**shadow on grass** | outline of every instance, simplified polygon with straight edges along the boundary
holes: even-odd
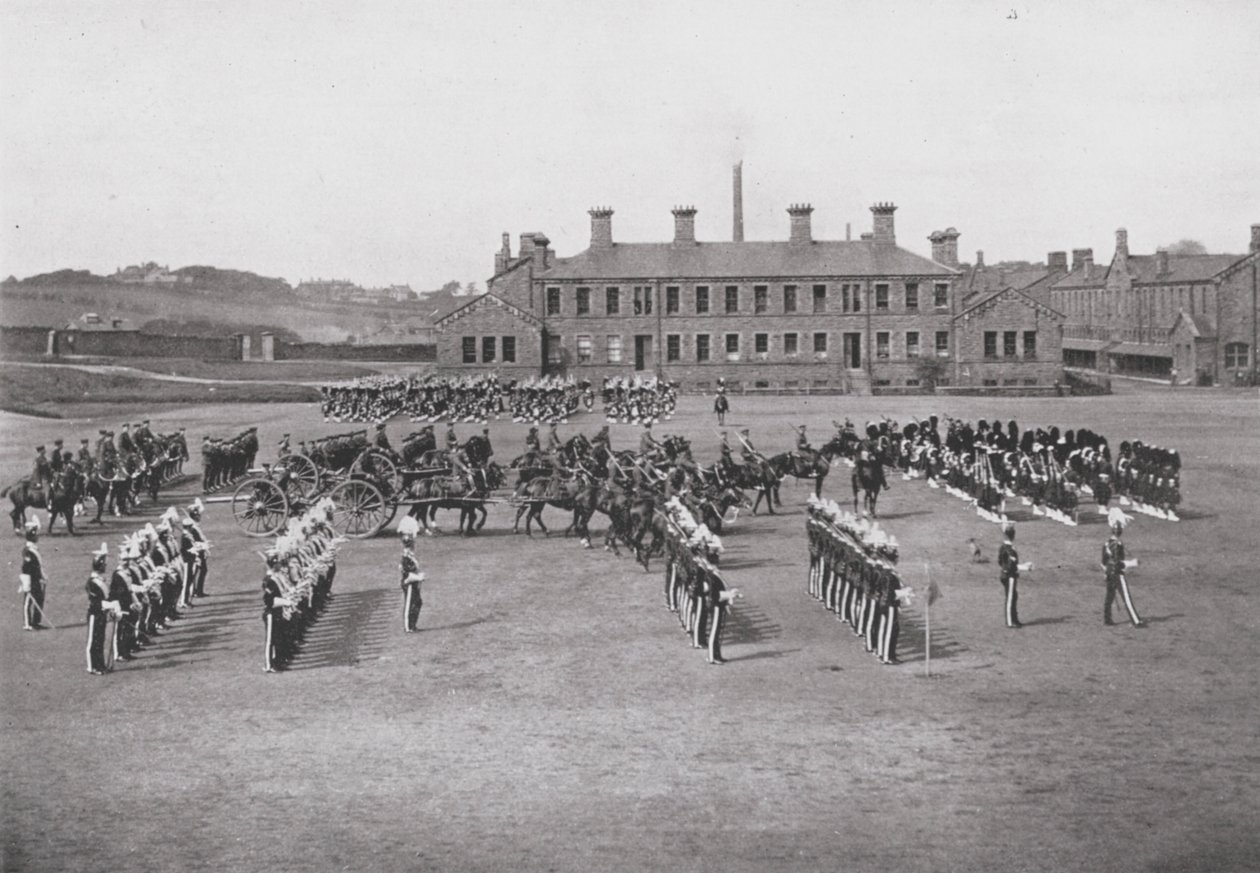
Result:
[[[288,669],[296,671],[341,666],[356,666],[363,660],[379,657],[388,634],[389,622],[397,617],[395,607],[399,608],[400,598],[393,590],[377,589],[336,594],[331,597],[318,615],[306,627],[304,633],[297,644]]]
[[[723,638],[725,644],[729,645],[757,643],[777,638],[781,635],[781,626],[770,619],[760,608],[745,601],[732,609],[726,624]]]
[[[899,617],[899,630],[897,652],[900,661],[925,659],[926,634],[922,624],[917,618],[911,619]],[[958,641],[948,629],[939,626],[933,630],[932,641],[932,659],[937,660],[944,660],[955,657],[968,651],[967,647]]]
[[[1066,615],[1055,617],[1044,617],[1031,620],[1025,620],[1023,623],[1024,627],[1034,627],[1042,625],[1055,625],[1073,622],[1074,617]]]
[[[769,650],[765,650],[746,655],[742,655],[734,657],[726,657],[725,660],[731,663],[765,659],[773,659],[783,657],[803,651],[799,648],[793,649]],[[729,644],[729,639],[723,644]]]

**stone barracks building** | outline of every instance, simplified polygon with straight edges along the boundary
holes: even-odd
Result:
[[[785,240],[743,242],[737,174],[735,229],[733,242],[700,242],[695,235],[696,208],[675,207],[672,242],[621,243],[614,240],[612,208],[592,208],[590,246],[572,257],[557,257],[544,233],[523,233],[515,256],[505,233],[487,293],[440,318],[435,326],[438,365],[445,375],[497,372],[508,377],[558,373],[598,382],[609,375],[654,374],[680,383],[685,390],[712,390],[720,376],[732,387],[866,392],[873,388],[914,388],[929,380],[943,385],[1052,385],[1062,374],[1060,339],[1062,316],[1044,301],[1008,284],[994,283],[962,300],[964,273],[958,268],[956,229],[933,233],[931,259],[897,245],[893,203],[872,205],[872,230],[857,240],[816,240],[811,229],[812,206],[790,205]]]

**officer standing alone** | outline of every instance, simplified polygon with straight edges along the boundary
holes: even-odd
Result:
[[[1019,556],[1014,544],[1015,536],[1015,524],[1008,523],[1004,527],[1004,540],[999,550],[998,559],[1000,570],[1000,580],[1005,590],[1005,618],[1007,628],[1019,628],[1023,626],[1018,617],[1018,583],[1020,571],[1031,570],[1031,563],[1020,564]]]
[[[1119,508],[1113,508],[1109,516],[1111,535],[1102,547],[1101,565],[1105,572],[1106,590],[1104,605],[1104,624],[1113,626],[1112,607],[1118,593],[1121,596],[1133,626],[1139,628],[1145,627],[1145,623],[1138,615],[1132,601],[1124,570],[1137,564],[1136,559],[1127,560],[1125,549],[1122,539],[1122,532],[1128,518]]]
[[[413,516],[408,515],[400,523],[398,529],[402,545],[402,553],[400,561],[400,581],[403,597],[403,621],[405,634],[416,632],[418,620],[422,607],[421,585],[426,576],[420,571],[414,551],[415,540],[420,526]]]

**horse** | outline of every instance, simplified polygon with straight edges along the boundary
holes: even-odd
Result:
[[[426,533],[430,535],[437,530],[434,520],[438,509],[457,509],[461,512],[458,528],[460,534],[470,536],[483,528],[487,518],[485,503],[490,491],[502,486],[505,480],[502,470],[496,463],[492,462],[484,467],[473,470],[474,486],[461,476],[438,476],[417,480],[412,486],[407,498],[424,501],[413,506],[409,514],[420,521]]]
[[[858,499],[859,491],[863,494],[864,505],[871,518],[877,517],[877,501],[880,491],[890,488],[885,477],[882,463],[875,457],[860,457],[852,473],[851,480],[854,498],[854,512],[858,513]]]
[[[754,516],[763,499],[770,515],[775,514],[774,507],[778,496],[777,492],[779,481],[778,475],[764,462],[750,460],[742,464],[718,465],[724,482],[740,489],[754,491],[756,495],[751,508]]]
[[[576,530],[586,546],[590,547],[589,531],[585,523],[593,510],[594,490],[590,476],[580,472],[576,477],[564,478],[555,475],[535,478],[527,482],[523,488],[518,489],[516,496],[521,502],[518,507],[512,533],[519,533],[519,522],[524,515],[526,522],[526,536],[532,536],[531,524],[536,521],[546,537],[550,533],[542,519],[542,511],[548,504],[572,513],[572,521],[565,531],[566,537],[570,531]]]
[[[815,496],[820,497],[823,482],[830,471],[830,459],[820,454],[813,454],[809,456],[794,452],[792,453],[782,453],[772,456],[767,463],[776,476],[778,481],[789,475],[797,479],[813,479],[815,483]],[[778,497],[778,483],[774,488],[776,500]]]
[[[0,492],[0,497],[9,496],[14,506],[10,514],[16,533],[21,534],[25,524],[27,509],[45,509],[49,514],[48,532],[51,533],[56,520],[59,516],[65,519],[67,530],[72,535],[77,535],[74,526],[74,515],[75,507],[82,497],[83,478],[77,467],[72,464],[62,469],[45,488],[35,487],[29,478],[25,478]]]

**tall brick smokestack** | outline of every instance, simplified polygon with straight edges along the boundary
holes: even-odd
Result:
[[[743,206],[742,191],[742,160],[734,165],[733,170],[733,242],[744,242]]]
[[[611,222],[613,210],[607,207],[596,207],[587,211],[591,218],[591,235],[590,248],[595,249],[611,248],[613,244]]]

